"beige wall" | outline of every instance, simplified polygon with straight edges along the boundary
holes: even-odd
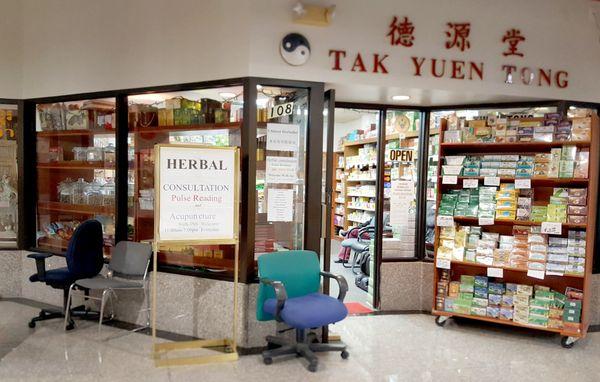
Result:
[[[2,41],[2,49],[0,55],[0,98],[21,98],[22,94],[23,32],[22,4],[20,0],[0,0],[0,37]]]

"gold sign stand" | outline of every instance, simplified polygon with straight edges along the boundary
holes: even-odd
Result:
[[[239,210],[239,149],[235,147],[219,147],[199,145],[179,144],[157,144],[155,148],[155,208],[153,254],[152,301],[152,326],[153,356],[156,367],[164,367],[205,364],[211,363],[237,361],[239,358],[236,339],[238,313],[237,309],[238,295],[237,291],[239,272],[239,241],[238,232]],[[172,342],[157,342],[156,331],[157,285],[157,274],[158,252],[161,248],[177,246],[204,245],[213,245],[215,244],[226,244],[235,245],[234,264],[233,297],[233,313],[232,334],[231,338],[217,339],[208,339]],[[202,240],[161,240],[159,227],[160,219],[160,147],[176,147],[221,150],[235,150],[234,189],[234,237],[230,238]],[[222,347],[225,351],[216,354],[181,357],[173,357],[173,352],[198,349],[215,348]]]

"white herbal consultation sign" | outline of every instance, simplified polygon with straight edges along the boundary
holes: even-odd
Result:
[[[298,180],[298,174],[297,176],[298,167],[297,165],[298,159],[293,157],[282,157],[266,156],[266,182],[273,184],[296,184]]]
[[[238,152],[236,148],[212,147],[197,145],[156,145],[157,168],[156,187],[158,202],[158,215],[154,219],[158,222],[157,233],[159,241],[213,241],[220,240],[224,243],[237,239],[237,207]]]

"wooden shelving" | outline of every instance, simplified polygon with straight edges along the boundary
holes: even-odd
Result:
[[[218,129],[241,129],[242,125],[242,122],[234,122],[230,123],[213,123],[193,125],[179,125],[167,126],[145,127],[138,127],[134,129],[130,132],[141,134],[152,133],[165,133],[187,131],[217,130]]]
[[[88,129],[86,130],[53,130],[37,131],[36,134],[38,138],[58,137],[79,136],[107,135],[116,135],[116,130],[112,129]]]
[[[475,262],[461,261],[452,260],[451,263],[457,265],[473,267],[482,268],[497,268],[502,269],[506,271],[517,272],[527,273],[527,269],[495,265],[488,265],[480,263]],[[584,275],[574,275],[566,274],[561,276],[557,275],[546,275],[546,277],[557,277],[578,278],[584,278]]]
[[[78,170],[111,169],[115,169],[115,163],[109,163],[101,161],[94,162],[80,161],[63,161],[61,162],[39,163],[38,162],[37,169],[60,170]]]
[[[484,316],[436,310],[437,285],[441,270],[434,266],[433,314],[438,316],[461,317],[511,326],[540,330],[577,338],[585,336],[590,323],[591,283],[593,257],[595,252],[595,232],[598,188],[598,176],[600,156],[600,122],[595,114],[592,118],[592,139],[588,141],[543,142],[487,143],[440,143],[438,174],[442,173],[442,157],[449,155],[514,154],[549,153],[552,148],[560,148],[564,146],[575,146],[589,149],[589,179],[571,178],[531,178],[531,186],[535,191],[533,205],[546,204],[555,187],[588,187],[587,224],[578,224],[562,223],[561,237],[565,237],[569,230],[586,230],[585,271],[583,275],[566,274],[562,275],[550,275],[544,274],[544,278],[530,277],[527,269],[483,264],[469,261],[450,261],[450,280],[459,280],[461,275],[486,276],[489,268],[501,268],[503,272],[503,282],[532,285],[543,285],[564,294],[566,287],[572,287],[583,290],[583,299],[580,329],[559,329],[518,323],[513,321]],[[513,225],[540,226],[541,222],[495,219],[492,225],[481,226],[484,231],[511,235]],[[478,179],[481,187],[485,177],[457,176],[458,184],[443,184],[443,176],[439,175],[437,179],[437,206],[439,206],[442,193],[462,187],[462,179]],[[454,224],[479,226],[479,219],[475,217],[453,216]],[[437,265],[437,251],[440,240],[440,227],[435,227],[435,264]],[[500,183],[513,183],[516,179],[512,177],[500,177]],[[443,142],[444,132],[442,128],[439,139]],[[442,267],[448,266],[441,262]]]
[[[37,206],[39,211],[55,212],[68,213],[86,215],[103,214],[108,215],[112,215],[114,212],[114,206],[94,206],[90,205],[70,204],[48,201],[39,201]]]

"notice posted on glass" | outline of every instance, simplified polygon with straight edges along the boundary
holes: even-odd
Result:
[[[235,202],[236,155],[234,150],[226,149],[214,149],[198,147],[189,147],[165,146],[160,148],[160,182],[159,233],[161,241],[176,240],[191,240],[234,239]]]
[[[293,221],[294,207],[294,189],[277,189],[273,188],[267,190],[267,220],[271,222],[289,222]]]

